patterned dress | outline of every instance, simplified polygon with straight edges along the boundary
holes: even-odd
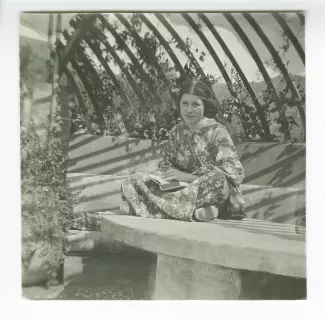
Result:
[[[184,189],[172,192],[162,191],[150,178],[146,173],[135,173],[122,182],[121,189],[122,200],[129,202],[136,216],[152,218],[173,219],[188,221],[193,221],[193,213],[195,209],[210,206],[215,206],[219,209],[218,219],[241,219],[247,216],[243,212],[244,203],[239,186],[244,176],[244,170],[238,158],[236,150],[229,134],[224,126],[212,119],[205,118],[200,129],[191,132],[185,122],[181,122],[173,128],[163,151],[163,157],[159,165],[159,170],[167,170],[173,168],[199,176]]]

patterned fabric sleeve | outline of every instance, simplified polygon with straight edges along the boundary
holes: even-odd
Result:
[[[162,159],[159,164],[158,169],[158,170],[165,171],[170,169],[175,168],[176,158],[176,140],[177,136],[176,131],[176,127],[175,127],[171,130],[168,141],[166,143],[162,152]]]
[[[237,186],[242,183],[244,176],[244,169],[238,158],[237,152],[229,133],[225,128],[221,127],[215,129],[213,143],[214,163],[202,163],[202,167],[199,168],[193,173],[200,176],[211,170],[216,170],[225,175],[228,181],[232,184]]]

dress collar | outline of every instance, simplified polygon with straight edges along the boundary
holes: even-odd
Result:
[[[208,118],[204,118],[202,122],[200,127],[192,131],[190,129],[186,123],[182,119],[183,129],[184,133],[191,135],[194,135],[199,133],[204,129],[207,127],[209,127],[212,125],[214,125],[218,123],[213,119]]]

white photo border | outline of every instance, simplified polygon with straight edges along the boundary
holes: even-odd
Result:
[[[324,111],[325,107],[323,93],[324,89],[325,25],[325,5],[323,1],[248,1],[214,0],[206,1],[166,0],[160,3],[140,0],[134,1],[86,1],[70,0],[42,1],[13,1],[5,0],[0,3],[0,73],[2,101],[1,145],[3,149],[1,160],[2,177],[1,182],[1,198],[4,205],[0,237],[3,245],[1,267],[2,282],[1,287],[1,308],[4,313],[4,319],[89,319],[97,317],[122,319],[127,318],[153,318],[157,319],[176,318],[196,318],[210,317],[218,319],[299,319],[322,319],[325,313],[325,249],[323,231],[325,211],[323,201],[325,189],[324,175],[325,155]],[[308,301],[228,301],[224,302],[214,301],[150,301],[146,302],[126,301],[54,301],[44,302],[26,301],[21,299],[20,271],[20,189],[19,102],[19,83],[18,79],[19,63],[18,49],[19,35],[19,15],[20,11],[151,11],[170,11],[171,7],[174,11],[199,11],[206,10],[217,11],[222,10],[237,11],[306,10],[306,86],[307,108],[307,245]]]

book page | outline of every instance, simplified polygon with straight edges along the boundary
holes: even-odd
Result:
[[[186,182],[184,182],[176,180],[168,181],[164,180],[158,176],[157,175],[149,174],[148,174],[152,179],[154,181],[160,185],[164,185],[171,184],[175,185],[176,182],[179,186],[184,186],[184,187],[188,186],[188,183]]]
[[[159,176],[152,174],[148,174],[152,179],[153,180],[161,185],[168,184],[169,182],[170,181],[166,181],[159,177]]]

